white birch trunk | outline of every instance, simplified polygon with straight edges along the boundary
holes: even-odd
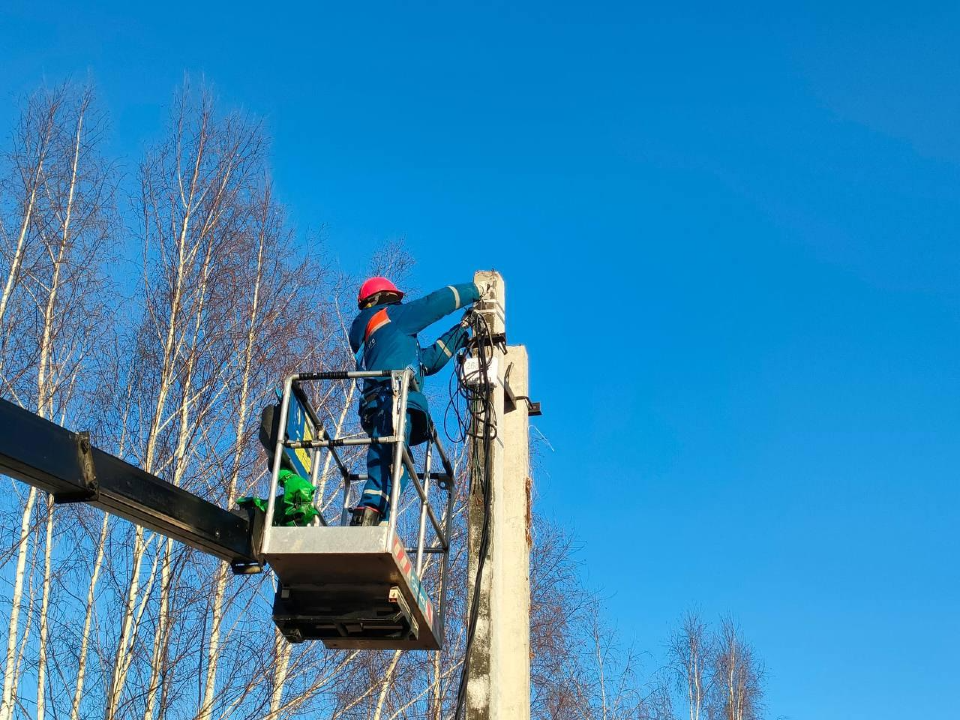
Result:
[[[69,720],[79,720],[80,705],[82,700],[87,666],[87,657],[97,586],[101,569],[103,563],[110,516],[105,513],[103,519],[86,599],[86,606],[83,627],[81,634],[77,674],[76,682],[72,699]]]
[[[183,291],[186,273],[186,241],[199,174],[200,158],[198,154],[189,186],[189,198],[184,197],[185,213],[179,229],[177,245],[177,265],[173,291],[170,301],[170,314],[166,329],[160,374],[160,384],[147,438],[143,469],[149,473],[153,472],[157,451],[157,445],[168,398],[174,378],[176,347],[176,333],[183,300]],[[121,634],[115,655],[114,666],[103,720],[114,720],[116,711],[126,680],[126,671],[129,666],[129,651],[132,640],[134,614],[139,586],[139,573],[145,548],[142,528],[138,528],[133,554],[133,568],[127,594],[128,598],[124,611]]]
[[[212,717],[216,691],[217,665],[219,660],[220,646],[221,625],[223,618],[223,603],[227,579],[226,564],[220,564],[217,569],[214,581],[213,598],[211,613],[211,623],[207,646],[206,658],[207,664],[202,698],[197,720],[208,720]],[[228,506],[232,508],[232,497]]]
[[[35,540],[26,574],[27,579],[25,612],[26,620],[14,667],[14,679],[13,684],[14,692],[12,702],[14,708],[20,705],[17,695],[20,673],[30,636],[34,615],[35,595],[34,578],[36,573],[37,561],[39,550],[39,540]],[[15,712],[15,708],[11,713]]]
[[[433,682],[432,683],[432,708],[431,712],[432,720],[441,720],[442,711],[441,676],[441,661],[442,653],[437,651],[432,659]]]
[[[21,531],[11,604],[11,612],[8,627],[8,640],[5,660],[3,689],[0,695],[0,720],[11,720],[14,706],[14,698],[19,670],[19,655],[16,651],[19,629],[19,618],[29,540],[29,523],[37,496],[37,490],[31,486],[21,520]],[[0,329],[6,315],[14,288],[18,281],[26,247],[26,240],[37,203],[37,196],[42,183],[43,169],[53,133],[58,103],[54,102],[48,108],[45,128],[39,140],[37,162],[31,181],[14,252],[0,301]],[[43,395],[45,380],[42,367],[38,378],[41,400],[40,411],[43,415]],[[40,347],[44,357],[49,357],[49,335],[45,327],[44,335],[45,341]]]
[[[395,670],[400,660],[401,652],[400,650],[394,652],[392,659],[385,673],[382,681],[377,703],[371,720],[381,720],[385,703],[387,698]]]
[[[132,649],[157,576],[157,568],[160,557],[159,551],[155,554],[151,568],[147,575],[148,579],[140,599],[140,570],[143,558],[154,536],[145,539],[145,530],[140,525],[136,528],[133,554],[133,570],[128,588],[128,593],[124,611],[124,618],[105,704],[104,718],[115,718],[133,657]]]
[[[47,110],[46,125],[38,142],[38,149],[36,166],[30,182],[27,199],[19,228],[17,240],[2,295],[0,295],[0,328],[2,326],[14,288],[17,283],[26,247],[26,241],[36,204],[38,191],[41,185],[43,170],[55,125],[56,113],[59,103],[54,100]]]
[[[140,569],[147,546],[144,535],[144,529],[138,525],[135,532],[134,545],[132,552],[132,561],[131,574],[127,589],[126,598],[121,624],[121,631],[119,636],[110,679],[106,692],[104,715],[105,720],[114,720],[126,680],[126,673],[129,666],[130,651],[133,641],[135,616],[140,585]]]
[[[198,346],[208,289],[212,250],[212,243],[204,259],[201,275],[202,280],[196,291],[198,302],[194,315],[193,335],[186,366],[186,376],[182,383],[182,399],[179,410],[180,422],[172,483],[180,486],[188,465],[188,444],[192,435],[190,398],[193,391],[194,370],[198,354]],[[167,650],[169,642],[168,630],[170,617],[169,608],[169,598],[172,588],[171,562],[172,540],[168,539],[164,544],[159,603],[159,612],[151,657],[151,668],[146,697],[144,720],[153,720],[158,695],[160,674],[166,662]]]
[[[153,643],[153,649],[151,655],[151,671],[146,693],[146,701],[144,715],[144,720],[152,720],[157,703],[157,698],[159,693],[160,673],[165,664],[168,635],[167,630],[169,622],[169,598],[172,580],[171,567],[172,539],[166,538],[162,550],[160,596],[157,610],[158,614]]]
[[[21,267],[25,250],[26,238],[35,205],[38,182],[35,182],[31,191],[19,231],[18,238],[8,274],[0,300],[0,325],[3,322]],[[42,162],[37,165],[37,177],[42,172]]]
[[[53,509],[54,505],[52,496],[48,495],[47,500],[47,516],[44,555],[44,570],[39,622],[39,637],[37,671],[37,685],[36,720],[44,720],[46,707],[46,668],[49,633],[48,618],[48,613],[51,585],[51,572],[53,537],[54,517]]]
[[[283,691],[287,676],[291,652],[291,648],[289,644],[279,631],[275,629],[275,654],[276,660],[270,698],[270,718],[278,718],[282,699]]]
[[[18,659],[17,646],[19,626],[19,618],[23,596],[30,529],[30,521],[37,496],[37,489],[31,486],[21,518],[20,546],[18,551],[11,605],[11,611],[8,626],[8,634],[4,670],[3,688],[0,697],[0,720],[9,720],[13,717],[15,682],[18,676]]]
[[[232,507],[239,480],[242,452],[249,407],[250,378],[257,323],[259,316],[260,293],[263,271],[265,240],[264,231],[259,234],[258,252],[252,303],[244,352],[244,360],[240,391],[240,396],[235,433],[236,440],[233,466],[227,489],[227,507]],[[227,577],[226,566],[222,564],[218,567],[215,579],[211,625],[207,650],[207,668],[201,705],[197,720],[210,720],[215,699],[217,668],[219,658],[221,626],[223,618],[223,603],[226,587]]]
[[[57,385],[51,373],[51,365],[53,354],[53,336],[62,270],[70,243],[71,222],[76,192],[85,107],[82,104],[78,115],[73,145],[73,152],[66,210],[63,218],[57,253],[44,314],[44,323],[38,377],[39,414],[43,417],[51,416],[53,398]],[[54,505],[52,497],[47,498],[47,530],[44,554],[44,578],[39,623],[40,634],[38,651],[36,720],[44,720],[45,708],[47,650],[48,634],[48,613],[51,578],[51,559],[53,544]]]
[[[603,720],[607,720],[608,715],[607,694],[605,671],[605,654],[602,647],[602,640],[599,625],[594,625],[594,634],[595,652],[601,697],[601,702],[602,716]]]

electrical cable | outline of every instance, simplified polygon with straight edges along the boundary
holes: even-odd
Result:
[[[452,388],[447,413],[452,409],[459,427],[458,442],[470,439],[473,445],[471,456],[471,480],[479,483],[484,509],[478,546],[478,556],[473,595],[468,614],[466,639],[455,708],[455,720],[460,720],[464,712],[471,654],[479,613],[482,579],[490,538],[490,511],[492,486],[493,444],[497,431],[497,421],[493,399],[493,385],[489,379],[490,360],[494,343],[493,334],[486,318],[476,311],[467,318],[474,334],[472,348],[478,363],[477,378],[463,376],[463,354],[457,359],[457,389]],[[447,415],[445,415],[445,430],[452,441],[447,426]],[[466,406],[466,413],[460,406],[461,402]]]
[[[485,317],[475,311],[466,317],[469,327],[473,330],[474,338],[470,345],[459,352],[456,361],[456,372],[451,374],[449,384],[449,399],[444,416],[444,429],[448,440],[453,444],[464,443],[467,439],[480,440],[486,437],[490,442],[497,437],[496,419],[489,393],[492,387],[489,383],[489,357],[484,353],[478,354],[478,377],[472,380],[464,376],[463,364],[467,353],[471,346],[475,348],[487,347],[492,348],[494,344],[493,334]],[[478,396],[482,396],[483,402],[480,413],[474,410]],[[455,420],[455,432],[451,433],[450,422],[451,413]]]

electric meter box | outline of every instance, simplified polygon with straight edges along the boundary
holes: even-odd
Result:
[[[475,387],[479,385],[482,377],[478,358],[474,356],[469,356],[464,362],[461,371],[461,380],[464,385],[468,387]],[[487,369],[487,379],[492,387],[497,387],[500,385],[498,357],[494,356],[488,360]]]

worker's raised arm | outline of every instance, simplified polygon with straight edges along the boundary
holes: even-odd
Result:
[[[422,298],[404,304],[390,307],[389,313],[391,321],[397,324],[398,329],[407,333],[416,334],[445,316],[471,304],[480,298],[480,291],[473,282],[455,285],[449,285]]]
[[[431,375],[442,369],[446,364],[466,343],[469,338],[468,332],[462,325],[458,324],[443,334],[433,345],[421,350],[421,364],[425,375]]]

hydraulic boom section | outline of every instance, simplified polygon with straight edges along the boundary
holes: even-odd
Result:
[[[51,493],[57,503],[84,502],[225,560],[237,567],[257,568],[249,521],[92,446],[87,433],[72,432],[6,400],[0,399],[0,472]]]

